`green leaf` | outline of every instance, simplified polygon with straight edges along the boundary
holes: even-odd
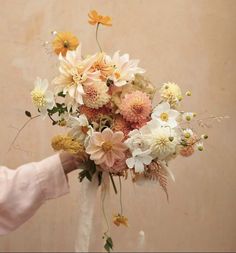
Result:
[[[111,237],[107,237],[106,242],[104,246],[104,247],[107,252],[111,252],[113,249],[113,242]]]
[[[31,112],[27,111],[25,111],[25,115],[30,118],[32,117]]]
[[[107,243],[108,243],[111,249],[113,249],[113,242],[111,237],[108,237],[107,239]]]

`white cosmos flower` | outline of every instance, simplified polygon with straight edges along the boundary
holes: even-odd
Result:
[[[142,151],[141,149],[137,149],[132,152],[132,157],[128,158],[126,161],[127,166],[131,169],[134,168],[136,173],[140,173],[144,172],[144,165],[149,165],[151,163],[152,159],[152,157],[150,155],[150,150]]]
[[[89,138],[91,137],[93,133],[93,129],[89,122],[87,118],[87,117],[83,114],[78,117],[76,117],[70,116],[68,121],[67,125],[72,128],[69,134],[75,138],[79,139],[81,141],[87,143]]]
[[[63,92],[63,94],[68,95],[72,98],[67,100],[69,101],[69,105],[75,112],[74,108],[77,107],[73,104],[83,104],[83,97],[84,93],[83,84],[92,82],[95,80],[99,80],[100,73],[99,71],[91,72],[89,70],[96,59],[96,55],[91,56],[84,59],[82,59],[81,52],[81,45],[79,45],[75,51],[68,50],[66,55],[64,58],[61,54],[59,55],[60,67],[59,66],[60,75],[53,80],[53,82],[56,86],[55,92],[58,94],[59,92]]]
[[[31,92],[31,96],[33,104],[36,106],[43,115],[46,115],[47,111],[47,109],[52,109],[55,103],[54,98],[54,93],[48,90],[49,83],[48,85],[48,80],[46,79],[43,80],[38,77],[37,77],[34,83],[34,88]]]
[[[107,64],[111,65],[114,67],[114,71],[112,76],[108,78],[113,79],[114,84],[119,87],[123,86],[128,83],[127,82],[132,80],[135,78],[135,74],[141,73],[139,74],[141,74],[145,72],[145,70],[139,67],[138,66],[139,60],[130,60],[128,54],[125,54],[121,56],[120,55],[118,50],[117,52],[115,52],[112,58],[110,56],[106,55],[106,60]]]
[[[177,126],[177,122],[176,120],[180,113],[178,111],[171,109],[170,105],[168,102],[164,102],[160,104],[154,109],[154,110],[151,116],[152,116],[152,119],[157,119],[163,127],[164,126],[168,126],[172,128],[176,127]]]

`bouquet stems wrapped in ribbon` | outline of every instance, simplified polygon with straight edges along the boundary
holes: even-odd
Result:
[[[81,211],[85,213],[89,212],[88,219],[92,219],[93,214],[92,210],[95,199],[96,190],[101,186],[103,192],[101,196],[103,203],[106,196],[106,191],[109,181],[114,190],[114,194],[120,194],[120,209],[114,217],[107,217],[105,208],[102,203],[102,212],[106,223],[111,219],[116,227],[123,226],[128,227],[128,219],[124,213],[122,203],[122,181],[130,179],[134,183],[151,180],[159,183],[168,198],[167,183],[167,178],[171,177],[174,181],[174,177],[168,166],[169,162],[179,156],[187,157],[203,149],[203,140],[207,138],[206,134],[198,134],[193,127],[194,123],[204,124],[196,118],[196,113],[182,110],[181,103],[184,96],[191,96],[191,92],[187,91],[184,95],[178,85],[172,82],[163,83],[157,92],[158,103],[153,103],[156,89],[144,75],[145,70],[139,66],[139,61],[131,59],[129,54],[121,54],[118,50],[110,57],[102,48],[98,39],[98,31],[100,26],[112,26],[111,17],[103,16],[92,10],[89,14],[89,24],[96,26],[96,40],[100,51],[93,54],[82,53],[82,45],[76,36],[69,32],[53,32],[53,38],[51,43],[52,49],[58,57],[58,73],[50,83],[45,79],[36,78],[35,86],[31,93],[32,100],[38,111],[43,117],[48,116],[53,124],[68,129],[67,133],[55,136],[52,140],[52,148],[57,151],[63,150],[74,154],[81,163],[79,177],[79,181],[88,180],[82,190]],[[84,220],[84,224],[80,224],[79,231],[79,240],[77,250],[88,250],[89,235],[91,228],[91,220]],[[103,236],[105,249],[109,252],[113,249],[113,244],[108,227]],[[33,118],[30,113],[26,112],[28,117]],[[114,184],[118,181],[119,185]]]

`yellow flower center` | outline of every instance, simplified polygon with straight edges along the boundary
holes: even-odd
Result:
[[[118,79],[119,79],[121,75],[120,74],[119,72],[115,72],[114,74],[117,80]]]
[[[164,112],[164,114],[163,112],[160,116],[161,120],[167,122],[169,118],[169,115],[168,114]]]
[[[102,144],[102,148],[104,152],[107,152],[111,150],[112,148],[112,143],[108,141],[109,142],[105,142]]]
[[[31,93],[32,100],[35,105],[36,106],[40,108],[41,107],[45,106],[46,104],[45,97],[43,92],[39,90],[33,90]]]
[[[167,138],[163,137],[162,138],[158,138],[156,141],[156,145],[159,146],[164,147],[168,144],[169,140]]]

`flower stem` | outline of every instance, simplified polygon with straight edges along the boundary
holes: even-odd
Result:
[[[106,233],[105,231],[104,234],[105,235],[107,236],[108,231],[109,233],[109,225],[105,210],[105,204],[106,192],[106,188],[104,188],[104,194],[102,200],[102,211],[107,227]]]
[[[113,177],[111,173],[109,173],[112,184],[115,192],[115,194],[117,194],[117,190]]]
[[[96,27],[96,40],[99,48],[102,53],[102,49],[98,39],[98,34],[99,24],[101,23],[98,23]]]
[[[122,185],[120,176],[119,175],[119,179],[120,193],[120,201],[121,213],[121,217],[123,214],[123,210],[122,197]]]
[[[33,117],[29,117],[31,118],[25,122],[23,126],[19,129],[17,133],[9,147],[8,152],[10,151],[12,147],[15,143],[15,142],[19,136],[20,134],[23,130],[28,124],[30,121],[41,116],[42,115],[37,115]]]

